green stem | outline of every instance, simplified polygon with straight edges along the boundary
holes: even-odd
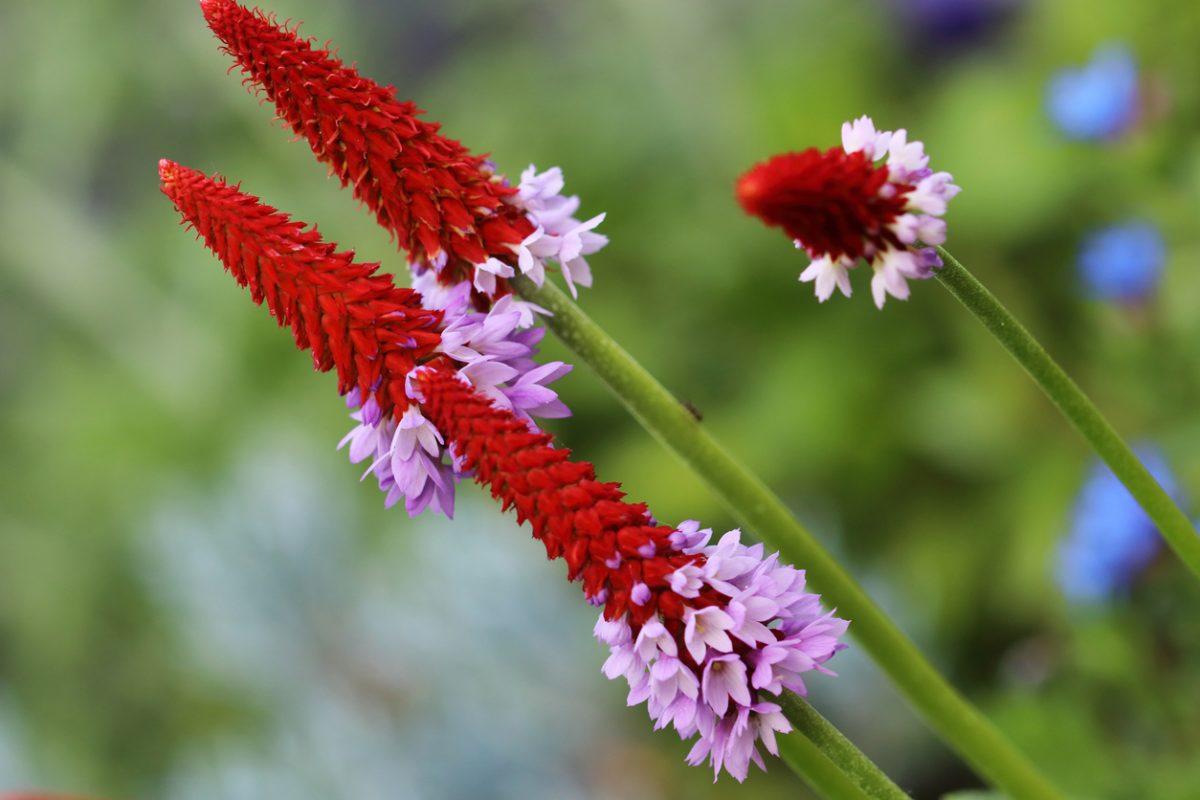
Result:
[[[801,735],[808,739],[862,789],[872,800],[910,800],[908,795],[889,779],[885,773],[822,715],[802,698],[792,692],[785,692],[780,702],[785,715],[798,732],[785,738],[791,739]]]
[[[1088,397],[991,292],[945,249],[938,248],[945,265],[937,274],[939,280],[995,337],[1032,378],[1099,455],[1147,513],[1177,555],[1196,576],[1200,578],[1200,539],[1193,524],[1141,462]]]
[[[850,632],[940,736],[988,779],[1015,798],[1059,798],[1060,794],[1027,758],[943,679],[910,641],[802,525],[796,521],[781,500],[722,447],[679,401],[549,281],[539,288],[522,275],[512,280],[513,286],[524,297],[553,312],[546,324],[585,362],[591,366],[639,422],[701,478],[740,521],[794,564],[803,565],[813,585],[852,623]]]
[[[830,800],[877,800],[876,797],[867,793],[835,764],[814,742],[804,736],[792,734],[780,739],[780,755],[788,765],[821,795]]]

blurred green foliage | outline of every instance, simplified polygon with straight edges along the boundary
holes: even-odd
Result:
[[[1076,797],[1194,798],[1200,782],[1200,593],[1168,555],[1109,608],[1069,609],[1052,581],[1052,559],[1089,457],[1083,445],[993,341],[935,284],[878,313],[863,295],[819,306],[796,278],[804,261],[783,238],[739,214],[730,187],[742,169],[775,151],[836,144],[841,121],[868,112],[884,127],[907,127],[965,189],[950,211],[950,248],[1007,302],[1131,438],[1158,441],[1187,491],[1200,494],[1200,6],[1190,0],[1077,0],[1022,4],[985,40],[951,51],[898,25],[899,1],[704,3],[686,0],[281,2],[275,9],[423,106],[453,134],[515,175],[528,163],[562,166],[587,215],[605,210],[612,244],[592,261],[598,279],[581,303],[785,498],[961,686]],[[454,525],[430,532],[393,510],[331,449],[349,425],[329,377],[312,377],[307,361],[184,231],[155,184],[159,156],[225,175],[395,272],[404,264],[387,237],[238,84],[192,3],[80,0],[63,4],[3,3],[0,99],[0,725],[0,768],[56,788],[116,797],[182,797],[177,775],[202,752],[261,748],[270,705],[196,657],[188,622],[157,588],[169,551],[147,547],[181,487],[218,506],[246,453],[302,441],[330,508],[358,508],[326,535],[347,538],[361,561],[390,553],[397,582],[432,566],[409,556],[412,535],[456,536]],[[559,384],[576,417],[552,426],[565,442],[666,519],[729,525],[727,513],[629,418],[584,369]],[[814,703],[920,798],[977,784],[926,732],[854,650],[840,657],[842,678],[814,681]],[[1135,52],[1153,102],[1136,131],[1111,145],[1067,143],[1045,121],[1041,94],[1052,71],[1085,61],[1096,44],[1119,39]],[[599,793],[608,764],[645,779],[629,797],[782,796],[797,787],[782,765],[740,788],[678,765],[687,749],[668,734],[650,735],[641,711],[622,712],[620,687],[599,686],[597,719],[622,727],[628,751],[598,751],[579,781]],[[1124,309],[1082,299],[1073,261],[1082,232],[1132,215],[1155,221],[1168,238],[1165,285],[1145,306]],[[546,567],[545,609],[573,608],[579,663],[603,684],[581,604]],[[538,552],[489,505],[478,512],[532,559]],[[456,718],[464,736],[489,705],[479,700]],[[492,657],[464,641],[457,652],[487,672]],[[218,569],[210,591],[226,591]]]

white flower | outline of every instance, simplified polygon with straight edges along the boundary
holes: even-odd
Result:
[[[510,245],[517,256],[518,266],[522,274],[529,276],[538,287],[542,286],[545,279],[545,271],[544,254],[548,252],[553,253],[558,248],[547,241],[548,237],[544,228],[539,225],[522,242],[516,245]]]
[[[697,611],[688,607],[684,614],[685,622],[684,642],[690,654],[697,663],[703,662],[708,647],[725,654],[733,649],[733,645],[727,631],[734,627],[734,621],[727,613],[715,606],[710,606]]]
[[[562,197],[561,192],[564,185],[561,170],[557,166],[539,174],[535,166],[531,165],[523,172],[514,202],[522,206],[535,230],[519,244],[511,246],[517,256],[517,268],[539,286],[544,283],[546,262],[554,261],[559,264],[572,295],[577,297],[577,286],[591,287],[592,273],[585,257],[598,251],[608,243],[607,237],[592,231],[606,218],[603,213],[582,222],[572,217],[580,205],[578,197]]]
[[[509,278],[515,274],[512,267],[495,258],[489,258],[485,263],[475,265],[474,286],[478,291],[490,295],[494,294],[496,290],[496,277]]]
[[[431,422],[423,416],[417,404],[411,404],[401,418],[392,441],[393,457],[404,460],[409,459],[418,444],[432,456],[439,456],[443,438]]]
[[[668,656],[678,656],[678,650],[677,645],[673,637],[659,619],[654,619],[645,624],[636,639],[634,647],[639,657],[644,661],[649,662],[661,652]]]
[[[592,274],[584,256],[597,252],[609,242],[606,236],[592,232],[604,219],[606,214],[602,213],[584,222],[577,224],[562,234],[557,258],[559,262],[565,279],[573,297],[578,297],[576,283],[585,287],[592,286]]]
[[[813,260],[810,264],[801,274],[799,278],[801,282],[815,282],[816,295],[820,302],[824,302],[832,295],[835,285],[845,297],[850,297],[852,292],[848,274],[848,265],[840,259],[834,260],[827,257],[822,257]]]
[[[899,129],[892,135],[888,148],[888,156],[889,182],[907,182],[911,175],[927,168],[929,159],[925,153],[923,143],[919,141],[908,142],[906,129]]]
[[[750,706],[751,697],[747,683],[745,663],[736,654],[714,657],[705,667],[701,684],[705,700],[718,716],[723,716],[728,709],[730,700],[741,706]]]
[[[938,172],[927,176],[918,182],[915,189],[908,197],[909,206],[925,213],[940,216],[945,213],[948,202],[961,191],[960,187],[951,183],[952,177],[949,172]]]
[[[873,297],[877,307],[882,310],[887,294],[904,301],[910,294],[906,279],[920,279],[922,275],[915,255],[910,250],[886,250],[871,262],[874,272],[871,284]]]
[[[553,167],[540,174],[532,163],[522,174],[516,198],[519,203],[531,214],[538,218],[538,223],[556,233],[557,226],[572,216],[580,204],[579,198],[575,196],[563,197],[561,193],[565,185],[562,172],[559,167]]]
[[[851,122],[842,123],[842,144],[846,153],[863,152],[868,159],[875,160],[882,157],[887,150],[893,134],[888,131],[877,131],[871,119],[865,115]]]

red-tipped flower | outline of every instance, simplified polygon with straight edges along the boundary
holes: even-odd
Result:
[[[376,214],[381,225],[395,234],[413,261],[448,266],[440,272],[447,284],[473,277],[473,266],[494,258],[515,265],[514,249],[535,230],[520,208],[505,201],[517,191],[501,182],[481,156],[472,155],[461,143],[438,134],[439,125],[418,118],[423,112],[412,103],[397,101],[392,88],[378,85],[332,55],[257,9],[248,9],[231,0],[201,0],[206,21],[252,84],[261,88],[277,108],[279,117],[308,142],[315,155]]]
[[[357,389],[362,397],[373,397],[386,414],[398,405],[402,411],[407,405],[404,376],[441,341],[436,329],[441,313],[422,308],[417,293],[395,286],[391,275],[378,273],[378,264],[355,263],[351,252],[337,252],[335,244],[324,242],[318,233],[224,181],[163,159],[159,165],[162,190],[239,283],[249,288],[255,303],[265,302],[280,325],[290,325],[299,349],[311,349],[316,370],[337,369],[340,393]]]
[[[873,267],[872,291],[877,306],[882,307],[887,295],[906,300],[909,293],[907,280],[929,278],[941,262],[932,246],[941,245],[945,239],[945,222],[941,219],[947,204],[958,192],[949,173],[930,170],[922,142],[908,142],[906,131],[878,131],[866,116],[842,126],[843,147],[822,152],[815,148],[778,155],[749,169],[736,183],[736,196],[745,211],[773,227],[782,228],[798,247],[805,249],[813,262],[801,275],[801,281],[815,281],[817,298],[823,303],[837,287],[846,297],[852,294],[848,271],[865,258]]]

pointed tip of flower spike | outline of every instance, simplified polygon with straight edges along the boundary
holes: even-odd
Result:
[[[162,188],[165,193],[169,194],[168,189],[177,180],[179,165],[175,162],[163,158],[158,161],[158,171]]]
[[[199,0],[199,4],[203,14],[211,26],[219,17],[220,13],[227,7],[231,5],[236,5],[230,0]]]
[[[534,230],[523,209],[511,201],[517,190],[497,178],[482,157],[471,154],[462,144],[439,133],[439,125],[421,119],[422,111],[411,102],[398,100],[393,89],[362,76],[353,64],[345,65],[335,53],[298,34],[294,26],[276,21],[272,16],[230,0],[206,0],[200,4],[207,23],[250,84],[265,91],[282,119],[371,211],[416,264],[431,265],[440,260],[450,262],[436,271],[441,284],[451,286],[472,275],[474,265],[495,257],[513,263],[515,248]]]
[[[341,252],[312,229],[216,176],[210,176],[164,159],[159,165],[162,191],[239,284],[248,288],[255,303],[266,304],[280,325],[291,326],[297,346],[311,351],[315,368],[321,372],[336,368],[341,393],[357,388],[361,397],[371,396],[386,415],[408,407],[404,391],[405,374],[422,358],[429,357],[440,342],[441,312],[421,308],[418,293],[395,287],[390,275],[378,273],[378,264],[356,263],[351,252]]]
[[[198,171],[168,159],[164,158],[158,161],[158,169],[161,191],[178,209],[181,198],[190,191],[189,186],[197,182],[203,181],[208,177]],[[217,183],[224,184],[223,179],[214,178]]]

